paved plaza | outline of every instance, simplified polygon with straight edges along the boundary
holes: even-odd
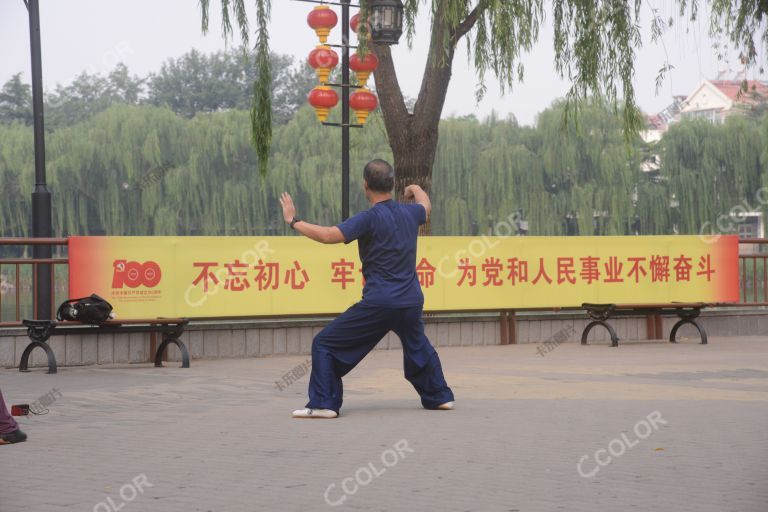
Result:
[[[376,351],[345,379],[346,396],[341,418],[334,420],[294,420],[289,412],[304,405],[308,375],[290,385],[275,383],[308,360],[302,356],[236,360],[195,360],[189,370],[172,367],[157,369],[148,365],[61,368],[58,375],[0,370],[0,387],[9,403],[32,403],[47,395],[49,414],[20,419],[30,442],[0,448],[3,471],[0,486],[0,512],[193,512],[345,510],[366,511],[557,511],[768,512],[768,339],[713,337],[707,347],[689,341],[676,345],[659,342],[626,343],[621,346],[562,344],[542,356],[535,345],[440,348],[446,376],[457,397],[456,411],[424,411],[403,375],[400,351]]]

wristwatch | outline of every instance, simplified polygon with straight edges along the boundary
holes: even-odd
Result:
[[[301,219],[295,216],[294,216],[290,223],[291,230],[296,228],[294,227],[296,223],[301,221]]]

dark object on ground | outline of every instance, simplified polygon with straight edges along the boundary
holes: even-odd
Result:
[[[13,444],[27,441],[27,435],[19,429],[14,431],[7,434],[0,435],[0,445]]]

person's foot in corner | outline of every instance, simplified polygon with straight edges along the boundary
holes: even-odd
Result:
[[[338,417],[338,413],[332,410],[324,409],[317,409],[305,408],[303,409],[295,410],[292,414],[293,418],[312,419],[332,419]]]
[[[15,430],[15,431],[5,434],[0,435],[0,445],[13,444],[23,442],[27,440],[27,435],[19,429]]]
[[[454,402],[450,401],[440,405],[436,408],[439,410],[453,410],[455,406]]]

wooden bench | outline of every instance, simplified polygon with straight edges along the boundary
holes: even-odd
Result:
[[[680,327],[686,324],[692,325],[698,330],[702,344],[706,345],[708,342],[706,330],[697,320],[702,309],[711,305],[706,303],[679,303],[657,304],[597,304],[585,303],[581,306],[592,320],[583,330],[581,338],[581,344],[586,346],[589,333],[596,326],[603,326],[610,334],[612,347],[618,347],[619,338],[615,330],[608,322],[610,318],[643,315],[676,316],[681,318],[673,327],[670,333],[669,342],[676,343],[676,336]]]
[[[57,374],[57,365],[53,351],[47,342],[50,337],[60,335],[84,335],[107,334],[142,333],[162,333],[162,342],[157,349],[155,356],[155,367],[162,367],[162,358],[166,348],[172,343],[180,349],[182,356],[182,368],[190,368],[190,359],[188,350],[184,343],[179,339],[190,320],[183,318],[158,318],[156,319],[119,320],[111,320],[99,325],[84,324],[79,322],[62,322],[51,320],[25,320],[21,323],[27,328],[28,337],[32,340],[23,352],[19,367],[19,372],[27,372],[30,355],[35,348],[40,347],[45,351],[48,359],[48,374]]]

